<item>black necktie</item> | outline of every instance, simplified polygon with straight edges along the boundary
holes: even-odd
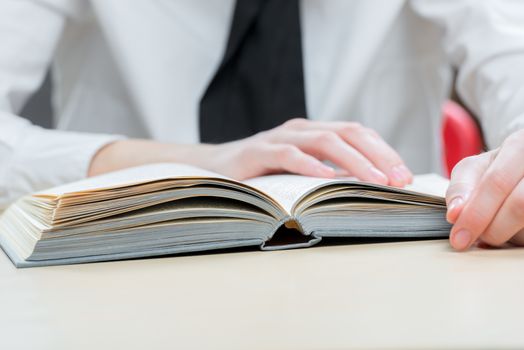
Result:
[[[279,125],[292,117],[306,117],[306,111],[304,87],[300,22],[298,0],[237,0],[226,50],[220,65],[200,102],[200,134],[202,143],[219,143],[243,138]]]

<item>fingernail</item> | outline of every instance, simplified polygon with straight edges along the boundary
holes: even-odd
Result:
[[[462,197],[460,196],[456,197],[450,202],[450,203],[447,208],[448,212],[452,212],[457,208],[463,205],[464,201]]]
[[[408,183],[411,183],[413,178],[413,175],[409,169],[404,165],[399,165],[398,167],[400,171],[404,176],[405,178]]]
[[[396,166],[392,168],[391,175],[392,179],[398,184],[403,186],[406,181],[405,176],[400,166]]]
[[[465,201],[463,197],[462,196],[458,196],[452,199],[447,207],[446,216],[447,221],[451,224],[454,224],[458,217],[460,213],[460,207],[464,206]]]
[[[315,172],[321,177],[334,177],[336,174],[335,169],[329,166],[325,165],[321,163],[315,166]]]
[[[371,176],[374,182],[376,182],[380,184],[384,184],[384,185],[388,183],[388,179],[386,175],[376,168],[375,167],[371,167],[369,168]]]
[[[470,232],[464,229],[462,229],[457,232],[456,232],[452,238],[452,243],[454,248],[458,250],[463,250],[467,248],[470,244],[471,239],[471,235]]]

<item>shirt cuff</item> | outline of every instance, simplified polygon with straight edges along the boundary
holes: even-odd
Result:
[[[50,130],[39,128],[29,128],[28,132],[12,151],[3,167],[3,172],[0,176],[0,187],[4,187],[4,194],[0,201],[0,208],[22,196],[39,190],[86,178],[92,158],[100,149],[108,144],[126,138],[120,135],[96,134],[66,131]]]

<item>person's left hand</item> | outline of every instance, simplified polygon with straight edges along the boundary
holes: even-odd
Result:
[[[475,156],[466,158],[457,164],[452,173],[450,184],[446,196],[446,201],[448,206],[447,219],[453,226],[450,235],[450,242],[453,248],[463,251],[479,240],[491,246],[501,246],[508,242],[524,246],[524,130],[519,130],[511,135],[505,140],[500,148]]]

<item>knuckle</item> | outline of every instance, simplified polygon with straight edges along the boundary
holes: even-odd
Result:
[[[359,132],[363,132],[368,129],[366,128],[361,124],[357,122],[347,122],[342,126],[341,131],[342,132],[346,134],[358,133]]]
[[[507,175],[502,172],[498,170],[489,170],[486,174],[486,184],[498,193],[501,194],[506,194],[510,193],[513,187]]]
[[[328,147],[332,145],[337,141],[338,137],[335,133],[327,131],[323,132],[319,132],[314,136],[313,141],[315,144],[321,147]]]
[[[463,225],[468,228],[474,233],[480,233],[478,228],[486,221],[486,216],[479,206],[474,205],[466,209],[461,216],[465,217],[464,218]]]
[[[250,137],[252,140],[258,143],[269,144],[277,142],[277,141],[283,137],[285,137],[285,129],[283,129],[283,125],[270,129],[262,131]]]
[[[303,118],[292,118],[284,123],[283,126],[286,128],[294,129],[297,128],[301,128],[305,126],[308,122],[308,120]]]
[[[276,151],[276,158],[278,162],[282,164],[283,163],[289,162],[295,155],[298,149],[295,146],[291,145],[281,145]]]

